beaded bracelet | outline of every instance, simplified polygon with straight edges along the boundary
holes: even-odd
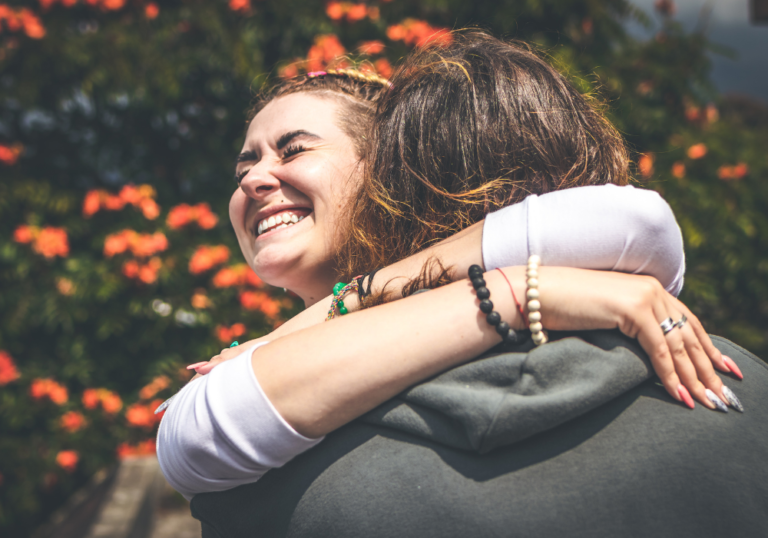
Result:
[[[349,292],[358,292],[359,288],[359,276],[356,277],[348,284],[340,282],[335,284],[333,288],[333,293],[334,297],[332,301],[330,309],[326,318],[326,321],[333,319],[338,315],[344,315],[348,313],[348,310],[344,304],[343,299]]]
[[[522,339],[518,336],[517,332],[510,327],[508,323],[502,321],[499,313],[493,310],[493,304],[490,300],[490,292],[486,286],[486,282],[483,277],[483,272],[481,267],[477,265],[471,265],[468,271],[468,275],[476,292],[476,296],[480,301],[479,307],[482,312],[486,314],[486,320],[490,325],[495,327],[497,333],[501,336],[504,343],[511,344],[516,344],[520,343]]]
[[[529,327],[534,344],[538,346],[547,343],[548,339],[541,322],[541,317],[538,284],[538,267],[540,263],[540,257],[536,255],[529,256],[527,271],[526,273],[527,279],[527,286],[526,295],[527,301]]]

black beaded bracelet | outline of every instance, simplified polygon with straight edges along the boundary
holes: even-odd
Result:
[[[476,293],[477,298],[480,300],[479,308],[486,316],[486,321],[492,326],[494,326],[497,332],[502,338],[503,342],[507,344],[516,344],[521,343],[523,339],[518,336],[517,332],[510,327],[508,323],[502,321],[499,313],[493,310],[493,304],[490,298],[490,292],[486,286],[486,282],[483,277],[483,272],[481,267],[477,265],[471,265],[468,271],[468,276],[471,281]]]

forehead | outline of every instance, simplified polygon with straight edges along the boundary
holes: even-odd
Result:
[[[249,126],[246,141],[274,141],[288,131],[305,130],[330,140],[344,135],[337,125],[338,102],[334,98],[308,93],[297,93],[277,98],[265,106],[254,118]]]

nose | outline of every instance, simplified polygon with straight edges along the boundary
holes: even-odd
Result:
[[[272,174],[267,163],[263,162],[251,167],[249,171],[241,181],[240,186],[246,195],[257,200],[261,200],[270,194],[278,190],[281,185],[281,181]]]

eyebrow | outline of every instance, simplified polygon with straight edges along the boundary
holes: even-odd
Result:
[[[278,150],[281,150],[287,145],[294,139],[298,137],[307,137],[317,139],[321,139],[321,137],[317,135],[304,130],[294,130],[296,131],[291,131],[284,134],[277,140],[276,146]]]
[[[276,146],[278,150],[282,150],[286,146],[294,139],[300,137],[306,137],[316,139],[323,139],[319,135],[303,130],[294,130],[281,135],[277,141]],[[252,150],[248,150],[241,153],[237,156],[235,164],[246,162],[258,161],[259,157],[256,151]]]

